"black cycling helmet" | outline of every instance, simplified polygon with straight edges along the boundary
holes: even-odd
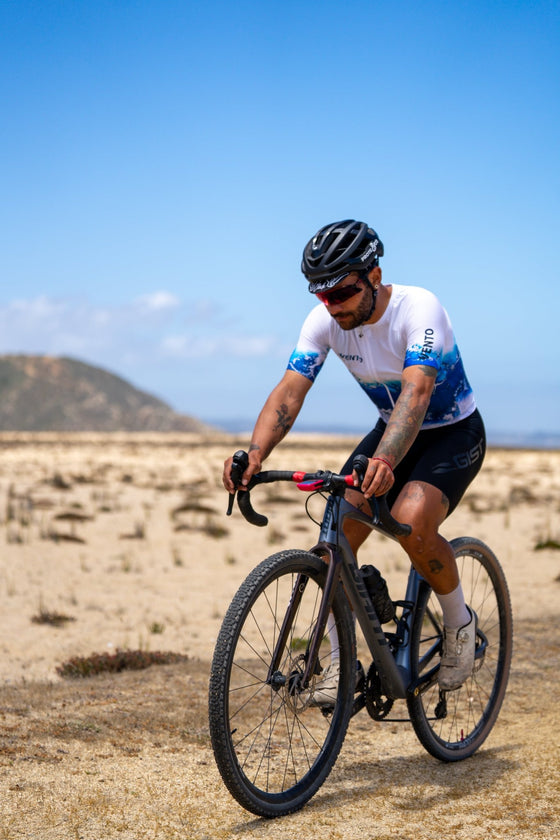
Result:
[[[376,232],[365,223],[353,220],[347,220],[323,226],[304,248],[301,270],[309,282],[309,292],[314,293],[330,289],[346,277],[350,272],[367,270],[378,264],[378,258],[384,254],[383,245]]]

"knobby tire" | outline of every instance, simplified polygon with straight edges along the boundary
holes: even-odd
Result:
[[[264,817],[278,817],[302,808],[325,781],[336,761],[345,736],[351,713],[355,683],[356,653],[355,631],[349,606],[339,583],[332,606],[338,634],[338,651],[333,651],[326,631],[321,646],[319,671],[327,667],[333,656],[339,655],[340,675],[334,706],[327,712],[312,702],[315,687],[321,680],[319,672],[306,691],[292,690],[305,664],[306,647],[312,635],[326,579],[326,564],[313,553],[289,549],[270,556],[252,571],[235,595],[223,622],[214,653],[209,686],[209,724],[215,758],[224,782],[235,799],[247,810]],[[271,660],[298,574],[303,576],[303,595],[283,649],[275,685],[267,681]]]

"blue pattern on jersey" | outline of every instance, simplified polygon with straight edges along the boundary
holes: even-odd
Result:
[[[460,415],[462,399],[468,397],[471,389],[465,373],[461,357],[456,344],[452,351],[438,361],[434,357],[426,358],[425,350],[418,347],[418,361],[414,361],[414,354],[408,351],[404,367],[414,364],[421,364],[438,368],[435,385],[424,422],[430,424],[447,423]],[[397,380],[382,382],[367,382],[356,377],[359,384],[381,413],[384,420],[388,420],[401,391],[401,382]],[[323,365],[318,353],[303,353],[295,349],[290,358],[287,369],[301,374],[313,382]]]
[[[460,403],[470,392],[470,387],[457,346],[451,352],[445,355],[441,362],[436,378],[435,386],[426,415],[424,422],[431,424],[449,422],[460,415],[461,408]],[[358,379],[359,384],[381,413],[383,417],[387,420],[401,392],[401,382],[397,380],[383,383],[375,382],[366,382]],[[430,366],[436,366],[431,359],[421,363]]]
[[[440,422],[452,419],[460,415],[460,402],[470,394],[471,390],[457,346],[455,345],[452,352],[443,357],[441,367],[436,378],[435,388],[432,396],[426,417],[426,421]]]
[[[403,367],[404,368],[414,365],[421,364],[439,369],[441,362],[441,354],[435,350],[435,352],[425,345],[424,346],[417,344],[407,349]]]
[[[381,383],[370,383],[362,381],[358,379],[359,384],[371,400],[382,413],[391,412],[401,392],[401,381],[396,381]]]
[[[322,367],[323,363],[319,361],[319,353],[304,353],[294,350],[290,358],[287,368],[301,374],[313,382],[318,374]]]

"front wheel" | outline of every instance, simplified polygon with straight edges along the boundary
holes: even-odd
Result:
[[[305,666],[309,642],[313,637],[326,579],[327,566],[318,556],[308,552],[292,550],[278,553],[266,559],[249,575],[234,598],[224,620],[216,645],[211,671],[209,693],[209,720],[212,743],[217,764],[226,786],[243,807],[259,816],[276,817],[298,810],[312,797],[326,779],[335,762],[343,742],[351,713],[355,682],[355,634],[350,610],[340,583],[337,588],[331,610],[337,632],[324,633],[320,648],[318,666],[309,686],[302,688],[300,680]],[[332,704],[318,705],[318,687],[325,668],[339,664],[339,678],[334,690]],[[277,654],[275,669],[270,669],[275,649]]]
[[[427,751],[440,760],[457,761],[472,755],[486,739],[496,721],[506,690],[512,653],[512,612],[508,588],[501,566],[492,551],[479,540],[463,537],[452,541],[466,602],[477,613],[478,625],[474,670],[462,687],[454,691],[440,692],[437,681],[437,673],[442,647],[443,625],[439,603],[428,584],[422,583],[412,630],[411,651],[415,691],[407,699],[410,717],[417,736]]]

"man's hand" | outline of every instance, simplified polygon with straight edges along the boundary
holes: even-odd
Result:
[[[386,461],[374,457],[368,460],[368,466],[360,489],[367,499],[385,494],[390,490],[394,483],[394,477],[393,472],[390,466]],[[354,484],[357,488],[359,485],[358,477],[355,471],[353,472]]]
[[[224,463],[224,467],[222,479],[225,489],[231,494],[238,490],[244,490],[249,482],[252,476],[261,471],[262,467],[262,463],[259,449],[253,448],[249,453],[249,465],[242,475],[240,484],[237,487],[233,482],[231,474],[233,459],[231,455]]]

